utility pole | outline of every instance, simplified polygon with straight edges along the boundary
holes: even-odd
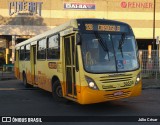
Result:
[[[154,3],[153,8],[154,6],[153,11],[153,43],[152,41],[153,48],[154,50],[155,38],[155,16],[156,4],[156,0],[154,0]]]

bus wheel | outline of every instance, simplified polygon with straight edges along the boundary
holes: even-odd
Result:
[[[65,101],[64,97],[63,99],[62,88],[60,84],[59,80],[58,80],[54,82],[52,86],[52,93],[54,100],[60,102]]]
[[[29,88],[33,86],[27,83],[27,79],[25,74],[23,74],[23,83],[26,88]]]

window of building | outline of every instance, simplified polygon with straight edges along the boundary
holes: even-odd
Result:
[[[57,34],[55,35],[54,35],[48,38],[47,54],[47,59],[59,59],[60,57],[60,38],[58,34]]]
[[[37,59],[46,59],[46,38],[42,39],[39,41],[38,42],[37,56]]]

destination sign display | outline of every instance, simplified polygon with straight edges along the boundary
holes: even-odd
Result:
[[[85,30],[88,31],[101,31],[116,32],[128,32],[128,26],[124,25],[114,24],[103,24],[99,23],[101,24],[97,23],[85,23],[84,26],[85,26]]]

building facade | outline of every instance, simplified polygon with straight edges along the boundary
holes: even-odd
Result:
[[[14,58],[14,48],[15,44],[39,34],[44,32],[61,24],[71,19],[78,18],[103,18],[107,19],[120,21],[128,23],[133,29],[136,38],[138,43],[139,49],[147,49],[148,45],[152,45],[152,49],[155,49],[157,45],[156,44],[155,40],[157,36],[160,36],[160,0],[0,0],[0,51],[4,50],[6,61],[6,63],[13,62]]]

